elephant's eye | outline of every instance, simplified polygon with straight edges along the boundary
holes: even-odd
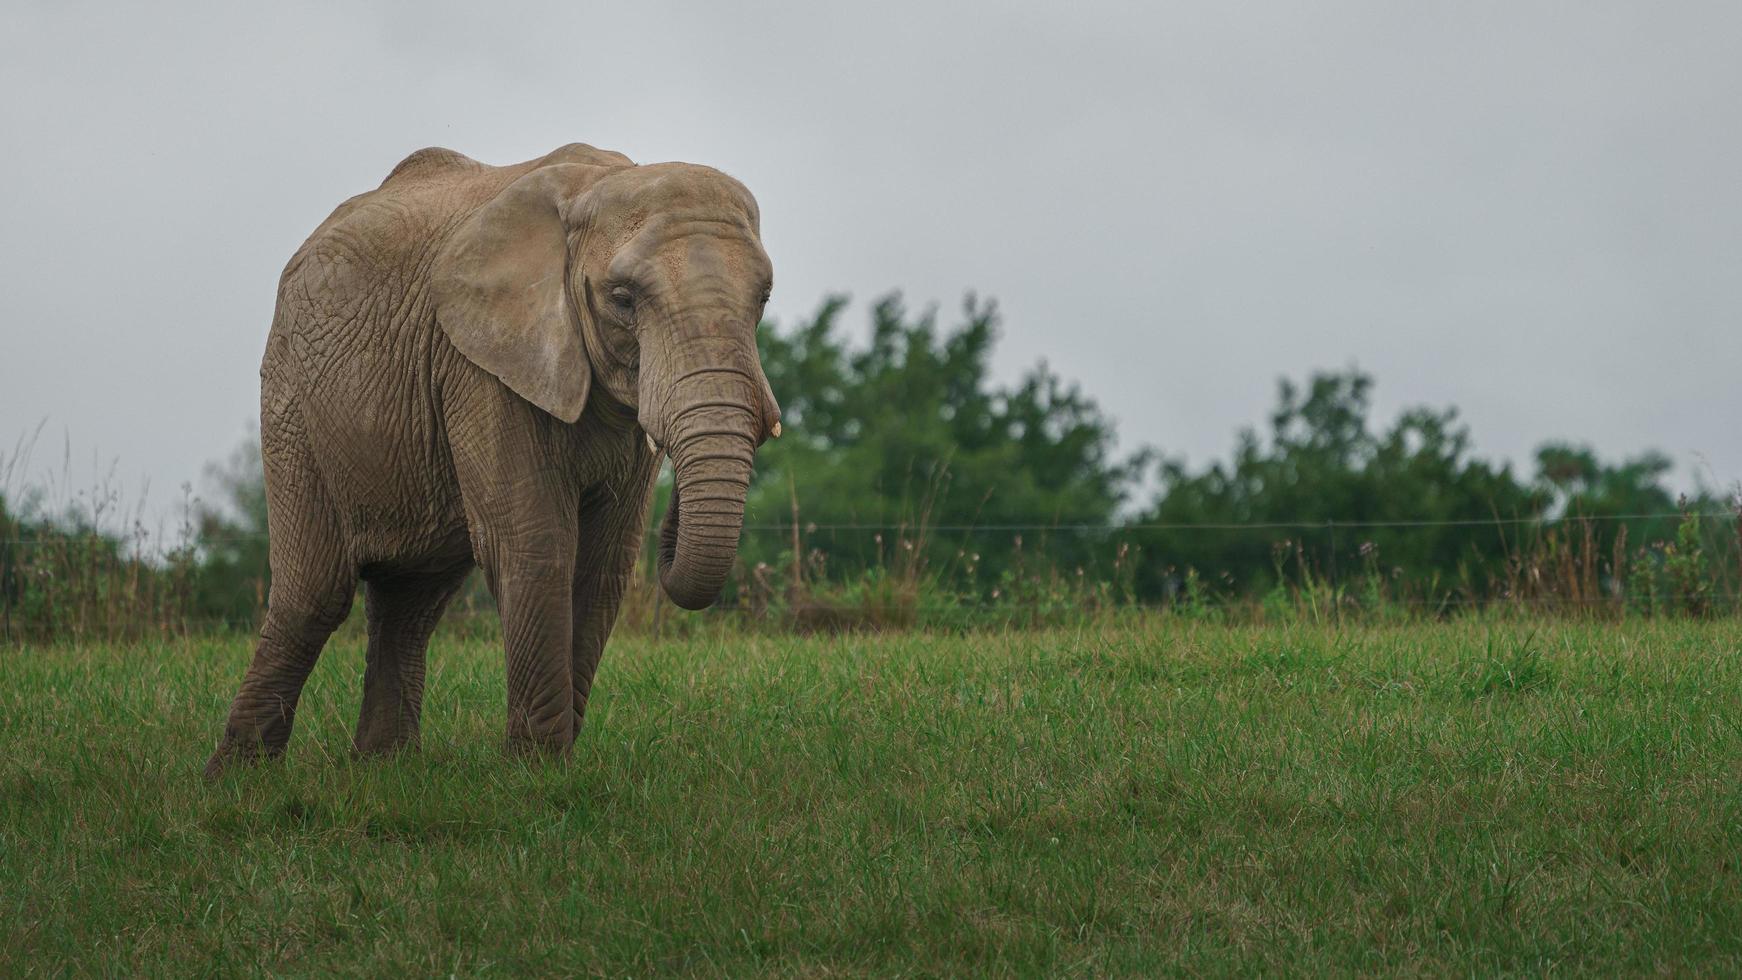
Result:
[[[626,318],[633,315],[634,310],[634,294],[628,287],[622,286],[612,287],[609,294],[611,304],[618,315]]]

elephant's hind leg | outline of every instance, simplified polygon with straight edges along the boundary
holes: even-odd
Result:
[[[269,606],[253,658],[228,715],[222,741],[205,768],[207,776],[215,776],[231,763],[281,755],[288,741],[301,691],[327,639],[348,614],[354,589],[354,578],[348,570],[330,569],[313,583],[274,577]]]
[[[301,691],[329,636],[349,614],[357,576],[335,518],[317,478],[301,454],[286,451],[274,432],[262,431],[271,524],[270,557],[272,576],[267,612],[255,653],[229,712],[221,742],[204,769],[208,777],[216,776],[231,764],[279,755],[288,743]]]
[[[411,576],[404,575],[366,580],[365,598],[368,621],[368,641],[362,705],[354,743],[358,755],[386,754],[418,744],[428,642],[447,604],[464,581],[469,563],[440,573]]]

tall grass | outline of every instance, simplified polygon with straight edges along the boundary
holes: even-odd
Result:
[[[130,507],[113,468],[92,467],[96,476],[81,489],[75,489],[70,446],[63,450],[61,465],[29,486],[23,483],[41,428],[19,440],[10,454],[0,454],[0,636],[9,642],[46,639],[105,640],[181,634],[197,627],[194,598],[201,560],[195,541],[195,501],[184,487],[179,525],[168,530],[147,526],[143,492]]]

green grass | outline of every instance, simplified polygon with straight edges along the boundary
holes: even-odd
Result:
[[[206,785],[198,776],[249,650],[245,639],[0,652],[0,973],[648,974],[981,974],[1210,972],[1738,972],[1742,955],[1742,623],[1460,624],[1351,629],[1212,626],[1157,618],[1074,631],[958,636],[629,638],[613,645],[582,738],[567,762],[523,763],[503,758],[501,655],[482,641],[441,639],[433,651],[423,751],[389,762],[353,763],[348,753],[363,657],[354,639],[330,647],[311,682],[287,760]]]

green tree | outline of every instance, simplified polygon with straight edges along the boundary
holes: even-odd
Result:
[[[896,295],[873,304],[869,340],[861,347],[846,342],[838,327],[846,300],[831,298],[812,317],[788,330],[765,328],[760,335],[763,366],[782,405],[786,435],[761,449],[746,520],[763,529],[746,533],[745,561],[782,567],[792,559],[790,525],[796,499],[804,550],[816,575],[848,575],[917,559],[932,569],[990,584],[1009,568],[1023,533],[1010,525],[1107,525],[1135,480],[1142,459],[1115,459],[1113,425],[1092,400],[1040,363],[1010,387],[993,383],[987,366],[997,335],[996,306],[968,297],[956,326],[940,330],[934,311],[911,316]],[[1052,533],[1027,531],[1025,548],[1040,548],[1062,565],[1087,564],[1103,556],[1105,541],[1080,533]]]
[[[1660,452],[1648,451],[1617,464],[1605,464],[1590,446],[1553,441],[1539,448],[1536,455],[1538,484],[1552,499],[1552,511],[1569,518],[1596,518],[1595,531],[1603,548],[1611,548],[1624,527],[1631,542],[1671,540],[1676,536],[1678,520],[1674,517],[1636,518],[1632,515],[1670,515],[1678,508],[1677,498],[1661,484],[1674,464]],[[1701,504],[1715,503],[1702,495]]]
[[[268,559],[267,516],[263,469],[258,441],[252,437],[232,452],[224,463],[207,465],[207,480],[218,490],[218,503],[202,503],[195,514],[195,539],[199,560],[193,584],[193,613],[197,619],[239,627],[252,625],[264,608],[270,581]]]
[[[1213,586],[1232,591],[1257,591],[1275,582],[1279,569],[1286,576],[1346,579],[1354,572],[1380,572],[1415,588],[1438,591],[1496,573],[1507,555],[1508,539],[1495,518],[1535,517],[1547,503],[1546,495],[1516,480],[1508,467],[1470,458],[1470,436],[1453,409],[1410,408],[1387,431],[1370,429],[1372,378],[1359,370],[1314,374],[1303,389],[1283,379],[1266,441],[1251,429],[1241,432],[1231,460],[1194,473],[1178,460],[1160,464],[1161,491],[1136,523],[1153,526],[1134,535],[1144,551],[1137,583],[1141,596],[1167,597],[1179,589],[1188,569],[1195,569]]]

